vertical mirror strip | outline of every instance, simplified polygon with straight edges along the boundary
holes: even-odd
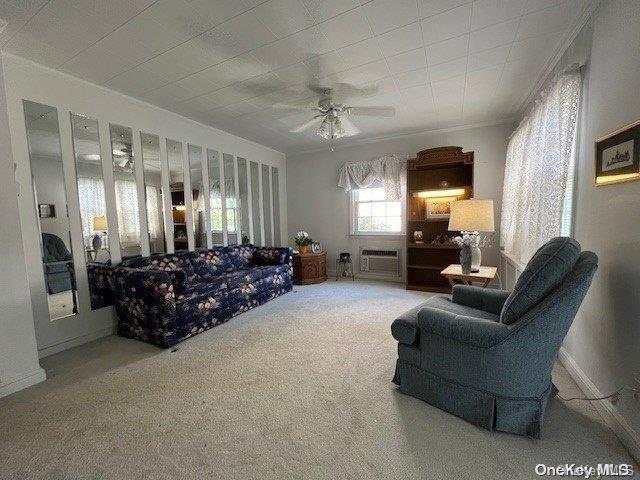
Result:
[[[251,161],[249,170],[250,176],[251,206],[252,210],[253,237],[253,243],[258,246],[263,244],[262,240],[261,213],[260,202],[261,204],[260,179],[260,174],[259,167],[257,162]]]
[[[206,247],[207,243],[206,232],[206,212],[203,167],[202,147],[189,144],[188,151],[192,200],[193,224],[194,244],[195,248],[201,248]]]
[[[212,239],[213,246],[219,246],[223,244],[222,199],[219,155],[217,151],[211,149],[207,149],[207,158],[209,185],[210,211],[210,219]]]
[[[140,136],[141,140],[146,206],[150,254],[166,253],[167,249],[165,237],[164,202],[164,196],[162,170],[162,166],[160,156],[160,140],[157,135],[141,132]]]
[[[182,149],[182,143],[178,141],[167,139],[166,142],[171,200],[173,227],[173,239],[175,252],[188,249],[188,242],[186,216],[184,169]]]
[[[280,200],[279,187],[278,168],[271,166],[272,184],[273,211],[274,241],[274,246],[282,246],[281,232],[280,225]]]
[[[223,152],[224,176],[225,215],[226,220],[228,244],[235,244],[239,243],[238,234],[238,205],[236,193],[234,156]]]
[[[238,187],[239,215],[240,219],[239,224],[239,234],[241,238],[241,243],[251,243],[251,216],[249,198],[249,188],[247,174],[247,160],[238,156],[237,161]]]
[[[265,246],[273,246],[272,227],[272,213],[271,204],[272,206],[270,179],[270,170],[269,165],[261,165],[262,173],[263,202],[264,228],[265,235],[264,242]]]

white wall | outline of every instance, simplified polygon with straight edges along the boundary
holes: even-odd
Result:
[[[114,329],[114,316],[111,308],[90,311],[76,188],[69,112],[83,114],[99,121],[102,155],[111,157],[108,142],[108,124],[113,123],[149,133],[216,150],[277,167],[283,179],[286,174],[285,155],[279,152],[107,89],[11,55],[3,54],[5,69],[4,84],[14,160],[17,164],[16,181],[30,191],[30,171],[22,104],[25,99],[55,107],[58,111],[64,164],[70,225],[73,236],[73,250],[79,288],[80,315],[49,322],[36,219],[32,198],[25,197],[20,198],[19,207],[30,294],[35,322],[38,348],[42,356],[112,333]],[[281,230],[286,236],[286,185],[280,187]],[[115,249],[114,227],[115,218],[109,217],[110,246]],[[113,204],[114,196],[109,187],[109,179],[105,175],[107,202]]]
[[[514,127],[510,124],[448,131],[432,132],[398,137],[341,148],[332,153],[327,145],[326,150],[287,157],[288,224],[290,233],[305,229],[314,240],[321,242],[328,255],[328,270],[334,271],[337,250],[348,249],[356,259],[359,246],[369,245],[381,248],[405,248],[405,237],[375,237],[350,235],[348,194],[337,186],[339,168],[344,163],[371,159],[389,153],[407,154],[413,156],[420,150],[443,146],[462,146],[464,151],[474,151],[474,194],[476,198],[494,199],[496,207],[496,219],[499,219],[507,140]],[[497,240],[494,247],[483,249],[483,264],[498,266]],[[291,234],[287,241],[293,246]],[[402,259],[407,258],[403,250]]]
[[[23,195],[23,191],[18,192],[13,174],[14,166],[8,124],[3,76],[3,65],[0,57],[0,217],[3,223],[0,231],[0,303],[2,310],[0,317],[0,397],[4,396],[43,380],[46,376],[38,363],[33,318],[28,285],[18,209],[17,194]]]
[[[593,33],[590,60],[585,71],[585,83],[581,123],[575,220],[575,236],[583,248],[596,252],[599,257],[599,268],[588,294],[564,344],[565,350],[582,374],[603,394],[607,394],[640,376],[640,250],[640,181],[604,186],[594,186],[594,140],[624,125],[640,119],[640,3],[636,0],[604,2],[592,20]],[[638,458],[640,454],[640,402],[627,390],[622,395],[619,403],[614,407],[607,405],[624,425],[628,433],[627,444]]]

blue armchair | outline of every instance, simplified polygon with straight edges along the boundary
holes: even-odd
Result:
[[[581,252],[579,243],[569,238],[557,237],[543,245],[532,258],[516,283],[513,292],[458,285],[454,287],[452,298],[437,295],[395,320],[391,328],[393,336],[398,342],[398,358],[394,380],[401,392],[418,398],[484,428],[539,438],[547,402],[558,392],[551,380],[551,372],[558,351],[585,296],[597,267],[597,256],[592,252]]]
[[[45,279],[48,294],[53,294],[65,291],[76,290],[72,256],[61,238],[56,235],[48,233],[42,233],[43,260]]]

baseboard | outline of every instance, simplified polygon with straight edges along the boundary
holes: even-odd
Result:
[[[114,325],[102,328],[93,332],[75,337],[53,345],[48,345],[38,349],[39,358],[43,358],[80,345],[114,334],[115,330]]]
[[[46,375],[45,370],[39,367],[34,371],[26,374],[18,378],[15,378],[4,384],[0,384],[0,398],[14,393],[18,391],[46,380]]]
[[[607,425],[616,435],[624,445],[635,460],[640,463],[640,435],[636,432],[612,403],[607,400],[601,401],[592,401],[591,403],[596,409]],[[581,389],[587,397],[600,397],[605,396],[588,377],[571,356],[562,346],[558,355],[558,359]]]

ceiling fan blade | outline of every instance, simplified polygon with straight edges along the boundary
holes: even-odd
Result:
[[[277,103],[273,105],[273,109],[284,110],[307,111],[317,108],[317,105],[306,103],[302,103],[298,104],[294,103],[289,104],[281,103]]]
[[[356,135],[360,133],[360,131],[347,116],[341,116],[340,115],[339,120],[346,134],[346,136],[352,136]]]
[[[358,116],[370,116],[387,117],[391,117],[395,116],[395,107],[356,107],[350,106],[346,107],[348,114]]]
[[[316,125],[319,125],[324,117],[324,115],[318,115],[311,120],[289,131],[292,133],[300,133]]]
[[[334,89],[336,96],[342,99],[357,97],[366,97],[364,98],[375,96],[378,92],[380,88],[376,85],[370,85],[359,87],[346,83],[337,83],[334,85]]]

